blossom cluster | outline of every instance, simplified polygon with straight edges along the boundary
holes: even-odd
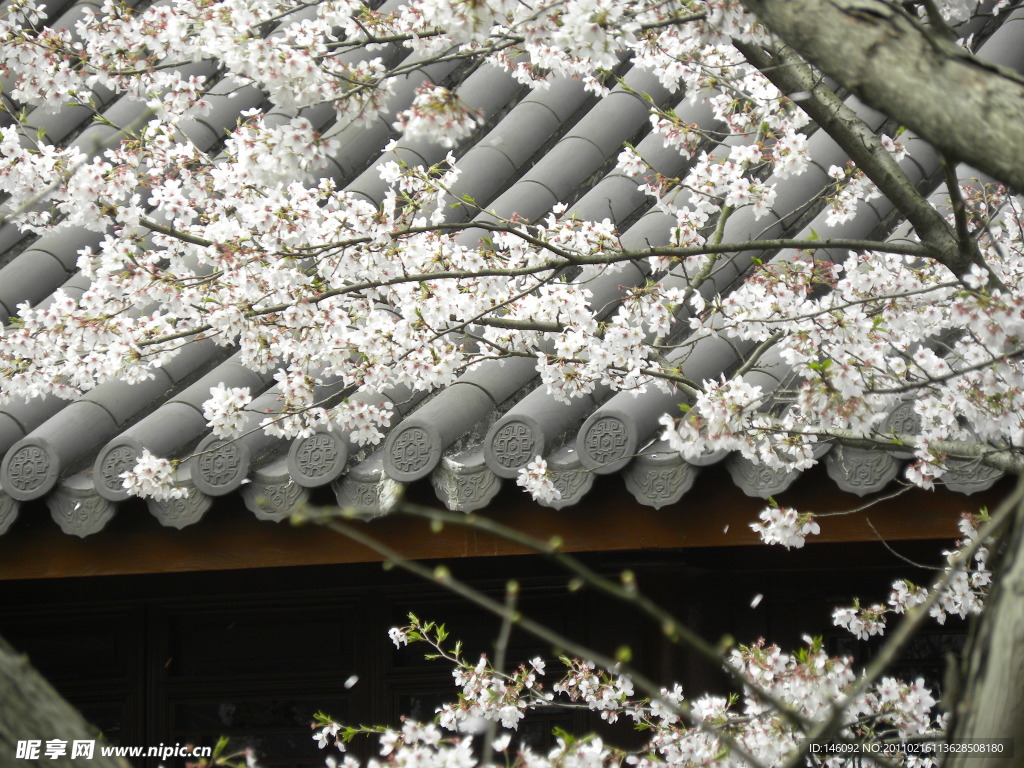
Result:
[[[613,392],[686,394],[686,413],[662,416],[663,437],[686,458],[731,450],[774,471],[804,470],[817,460],[820,443],[843,435],[914,454],[910,478],[927,487],[966,459],[949,452],[950,441],[1012,454],[1024,447],[1024,210],[1008,190],[964,176],[927,204],[973,265],[960,271],[918,244],[924,234],[906,226],[885,239],[821,251],[820,243],[883,203],[878,184],[844,156],[813,166],[812,147],[823,132],[800,105],[810,94],[784,93],[740,51],[773,39],[737,0],[561,0],[554,2],[411,0],[369,6],[355,0],[169,0],[130,6],[105,0],[56,19],[34,0],[13,0],[0,11],[0,70],[5,80],[0,147],[0,200],[7,239],[73,247],[81,283],[22,306],[0,333],[0,406],[13,398],[75,398],[107,381],[142,382],[195,341],[218,343],[266,379],[279,407],[270,418],[253,411],[259,392],[222,385],[212,389],[202,410],[211,430],[228,439],[257,424],[273,435],[291,439],[325,427],[345,431],[359,446],[379,443],[394,422],[397,405],[445,388],[465,372],[511,356],[533,358],[540,386],[559,401]],[[650,729],[650,742],[627,763],[644,768],[670,763],[738,765],[741,750],[771,765],[799,746],[804,733],[760,696],[767,691],[811,723],[843,702],[847,737],[918,734],[933,727],[931,695],[921,685],[885,680],[853,702],[843,700],[856,678],[848,661],[828,658],[814,641],[794,655],[760,643],[735,651],[727,662],[746,682],[741,698],[684,697],[678,686],[643,700],[626,674],[570,660],[563,680],[545,688],[540,658],[508,672],[484,658],[467,662],[445,642],[443,628],[415,621],[392,634],[397,643],[426,639],[453,664],[461,698],[438,715],[458,736],[414,722],[383,734],[381,758],[393,765],[475,766],[470,732],[480,723],[513,731],[531,709],[562,699]],[[578,216],[573,206],[595,180],[582,180],[556,205],[530,216],[496,209],[493,189],[472,183],[470,143],[497,123],[524,93],[578,79],[595,100],[631,93],[629,73],[657,83],[663,94],[635,93],[648,124],[636,146],[613,146],[593,176],[639,191],[664,232],[631,228],[632,215]],[[522,767],[620,765],[625,758],[595,738],[561,742],[548,756],[520,750]],[[981,553],[935,604],[936,618],[976,612],[990,577]],[[819,527],[812,516],[773,506],[752,527],[768,542],[799,548]],[[175,458],[144,454],[121,479],[134,494],[173,498]],[[922,600],[919,588],[898,582],[888,605],[840,610],[835,619],[861,636],[879,632],[886,614]],[[524,468],[518,483],[542,500],[558,498],[545,456]],[[877,135],[877,150],[899,168],[921,162],[906,137]],[[895,434],[886,417],[909,401],[915,418],[909,434]],[[949,0],[936,4],[951,24],[967,18],[978,4]],[[797,238],[800,248],[749,244],[764,232]],[[328,721],[317,730],[321,745],[355,734]],[[511,96],[497,99],[473,77],[492,73]],[[95,122],[75,132],[62,111],[96,116]],[[321,403],[314,394],[327,384],[343,394]],[[486,144],[495,156],[519,152],[496,141]]]
[[[309,4],[292,0],[168,1],[134,9],[106,0],[64,24],[31,0],[18,0],[0,17],[0,69],[11,83],[8,119],[0,130],[0,188],[4,215],[28,237],[80,242],[76,266],[89,285],[80,293],[57,291],[43,304],[22,306],[0,336],[0,400],[54,396],[71,399],[109,380],[142,381],[200,337],[239,351],[239,361],[259,372],[278,371],[279,408],[262,428],[288,440],[324,427],[351,432],[359,445],[380,442],[393,422],[395,398],[436,391],[475,367],[504,357],[533,356],[541,385],[558,401],[614,391],[686,393],[688,414],[662,417],[663,437],[686,457],[731,450],[774,471],[804,470],[818,460],[820,441],[844,436],[893,444],[886,417],[909,397],[916,420],[914,434],[897,436],[916,457],[909,479],[928,487],[957,465],[947,443],[1018,449],[1024,440],[1022,211],[1016,198],[997,186],[965,178],[931,201],[952,237],[968,233],[975,264],[959,272],[923,251],[905,253],[920,235],[905,227],[885,241],[821,255],[815,243],[879,203],[879,186],[845,159],[818,170],[810,162],[817,129],[800,103],[809,94],[785,94],[741,53],[743,45],[771,44],[770,34],[736,1],[563,0],[543,9],[503,0],[475,3],[414,0],[371,8],[353,0]],[[463,173],[473,138],[484,134],[510,105],[469,86],[482,71],[540,91],[573,77],[600,99],[631,91],[624,70],[656,77],[664,95],[637,94],[650,114],[645,143],[610,150],[605,179],[630,178],[665,224],[664,238],[629,238],[628,221],[578,216],[565,201],[531,217],[491,210],[492,197],[476,199]],[[205,408],[217,434],[237,434],[252,403],[218,390]],[[919,161],[907,136],[877,136],[878,150],[907,167]],[[805,251],[743,245],[761,230],[801,236]],[[156,493],[169,474],[148,463],[129,477],[133,493]],[[539,498],[554,499],[542,456],[519,482]],[[72,108],[100,116],[85,133],[72,133],[49,113]],[[311,392],[326,381],[352,396],[314,403]],[[740,359],[702,370],[715,344]],[[947,2],[940,9],[953,24],[965,18],[964,2]],[[781,534],[781,521],[765,521],[792,546],[810,530]],[[786,228],[815,216],[823,232]],[[722,253],[734,224],[742,240]]]
[[[938,594],[929,611],[929,615],[942,625],[950,615],[963,619],[981,613],[992,579],[992,574],[987,565],[989,551],[987,546],[977,546],[969,560],[965,560],[964,550],[979,543],[978,524],[988,519],[986,514],[977,515],[964,515],[958,524],[962,537],[954,550],[944,552],[947,562],[942,572],[943,578],[949,581],[943,586],[938,582],[930,589],[901,578],[894,582],[887,604],[876,603],[866,607],[861,606],[857,599],[852,607],[837,608],[833,614],[833,622],[860,639],[867,639],[871,636],[884,634],[889,614],[904,614],[913,607],[929,600],[937,590]]]
[[[184,498],[187,494],[187,489],[175,485],[173,481],[174,468],[173,463],[164,458],[156,457],[150,451],[144,449],[134,468],[121,473],[120,478],[125,489],[139,496],[151,497],[159,501],[175,498]]]
[[[906,683],[887,676],[862,691],[853,691],[859,679],[849,659],[828,657],[820,640],[805,637],[806,645],[792,655],[762,642],[733,649],[723,662],[743,680],[742,696],[685,696],[679,684],[663,689],[654,697],[636,697],[633,682],[624,672],[603,670],[589,661],[561,657],[564,673],[547,693],[541,681],[549,669],[539,657],[508,672],[493,668],[486,655],[474,663],[463,660],[460,643],[451,644],[444,626],[410,617],[410,624],[389,631],[395,643],[424,642],[430,646],[430,656],[452,664],[459,699],[437,709],[436,725],[404,720],[400,728],[346,726],[319,715],[312,736],[322,748],[334,745],[344,752],[346,743],[363,734],[379,738],[381,760],[370,760],[371,768],[387,765],[450,766],[472,768],[489,760],[473,751],[472,743],[492,728],[488,742],[511,765],[520,768],[639,765],[648,768],[670,765],[747,766],[750,758],[765,766],[783,764],[805,745],[809,729],[830,717],[838,705],[844,716],[837,738],[866,743],[884,740],[890,745],[885,754],[899,766],[926,768],[933,762],[891,748],[907,738],[932,738],[942,732],[935,713],[936,700],[921,680]],[[645,743],[630,751],[614,748],[598,737],[557,734],[556,745],[544,754],[525,744],[515,744],[514,734],[531,710],[582,705],[611,723],[621,720],[646,734]],[[828,757],[828,768],[843,768],[862,757]],[[815,758],[806,757],[807,765],[820,765]],[[345,765],[359,765],[346,755]]]
[[[775,505],[763,510],[759,516],[760,522],[750,524],[751,528],[757,533],[766,544],[780,544],[787,548],[802,548],[806,542],[806,536],[820,534],[820,527],[811,513],[800,513],[792,508],[782,508]]]
[[[555,485],[554,480],[546,462],[542,457],[538,456],[524,467],[520,469],[517,479],[517,484],[527,490],[533,498],[546,502],[553,501],[560,498],[560,492]]]

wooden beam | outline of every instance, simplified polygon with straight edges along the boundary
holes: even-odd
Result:
[[[379,555],[319,527],[260,522],[244,509],[237,494],[221,499],[200,523],[180,531],[161,527],[140,502],[126,502],[106,530],[82,540],[61,533],[43,505],[27,505],[16,524],[0,540],[0,580],[219,570],[379,561]],[[637,504],[616,476],[599,478],[593,489],[578,507],[556,511],[529,502],[518,488],[506,487],[486,510],[489,517],[544,539],[559,535],[569,552],[647,551],[759,544],[759,538],[749,527],[766,502],[744,496],[719,466],[704,472],[694,489],[675,505],[657,510]],[[1006,491],[1002,483],[990,491],[970,498],[946,492],[911,491],[896,498],[879,502],[864,513],[821,518],[820,542],[897,541],[954,539],[960,512],[995,504]],[[364,523],[366,529],[411,559],[440,559],[525,554],[525,549],[485,534],[452,526],[434,534],[424,522],[397,515]],[[779,499],[780,503],[819,513],[845,511],[863,506],[866,500],[838,491],[817,468]],[[425,483],[411,489],[410,498],[425,503],[438,504]]]

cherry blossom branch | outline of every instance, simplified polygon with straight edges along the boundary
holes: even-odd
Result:
[[[468,229],[479,228],[511,234],[556,253],[561,259],[523,267],[509,268],[486,268],[475,270],[449,270],[403,275],[376,281],[361,281],[343,287],[321,291],[308,297],[307,301],[312,304],[331,298],[383,287],[412,283],[447,280],[462,280],[477,277],[519,277],[559,271],[571,266],[586,265],[609,265],[640,260],[656,256],[671,256],[681,259],[702,255],[794,248],[812,250],[829,248],[875,250],[903,255],[923,255],[922,249],[915,245],[843,239],[813,240],[772,239],[704,246],[655,248],[593,255],[576,255],[561,253],[559,249],[516,229],[475,223],[452,225],[451,229]],[[204,333],[213,327],[204,323],[188,331],[138,341],[140,347],[156,345],[192,334]],[[289,302],[244,311],[241,315],[248,319],[282,313],[294,304]],[[163,231],[170,236],[205,248],[216,244],[200,239],[195,243],[187,233]],[[366,244],[371,238],[354,238],[350,245]],[[150,221],[154,232],[169,229]],[[394,239],[399,239],[404,233],[393,234]]]
[[[374,35],[360,25],[366,37],[336,42],[334,48],[355,48],[392,43],[406,42],[440,36],[447,34],[445,30],[437,28],[418,31],[414,33],[399,33],[388,35]],[[697,11],[692,13],[671,15],[655,22],[642,22],[637,27],[644,32],[657,30],[706,19],[707,15],[706,11]],[[505,40],[514,45],[522,44],[525,40],[524,36],[501,33],[501,39]],[[308,3],[300,7],[308,7],[317,3]],[[294,9],[287,12],[293,13]],[[434,60],[428,60],[430,64]]]
[[[878,305],[953,288],[959,288],[962,284],[958,281],[949,281],[934,284],[918,289],[867,297],[861,299],[847,300],[840,303],[824,305],[820,310],[813,312],[788,315],[784,317],[774,318],[769,317],[760,321],[767,325],[780,325],[797,321],[814,319],[855,307],[870,305]]]
[[[875,437],[866,436],[853,431],[836,427],[785,427],[775,420],[764,430],[799,437],[812,437],[846,446],[893,453],[902,453],[924,449],[934,455],[946,458],[974,461],[1009,474],[1024,475],[1024,454],[1020,448],[1014,447],[1000,448],[981,443],[947,440],[932,440],[922,441],[914,435],[897,434]]]
[[[947,587],[953,582],[960,570],[967,566],[977,551],[983,547],[988,541],[1001,535],[1008,522],[1024,503],[1024,475],[1010,496],[1002,502],[988,523],[970,545],[959,551],[944,576],[932,589],[927,599],[909,609],[906,616],[868,665],[852,689],[845,693],[844,701],[833,706],[833,713],[827,720],[814,727],[801,747],[793,753],[781,768],[798,768],[806,758],[810,742],[827,740],[838,732],[843,726],[843,713],[859,697],[864,694],[873,683],[882,676],[897,659],[928,618],[931,608],[938,603]]]
[[[748,353],[742,365],[737,368],[734,375],[737,379],[741,377],[752,370],[768,351],[778,344],[783,337],[783,333],[779,332],[770,336]]]
[[[519,591],[519,584],[511,579],[506,585],[504,609],[500,617],[501,621],[498,637],[495,646],[494,668],[500,673],[504,671],[506,664],[506,657],[515,617],[518,613],[517,606]],[[484,731],[481,753],[483,763],[486,767],[491,764],[491,751],[497,731],[498,722],[492,719],[487,721],[487,725]]]
[[[975,239],[971,237],[968,226],[965,204],[959,188],[959,182],[955,174],[955,162],[945,157],[940,161],[943,168],[945,184],[950,197],[953,212],[956,231],[961,243],[972,243],[976,249]],[[976,256],[980,259],[980,253]]]
[[[316,522],[346,537],[384,557],[386,561],[427,581],[438,585],[497,616],[505,617],[505,605],[453,578],[449,570],[442,565],[432,570],[406,557],[352,525],[339,521],[337,510],[309,509],[292,516],[293,523]],[[661,687],[619,659],[615,659],[580,644],[516,611],[509,615],[509,621],[554,647],[582,659],[588,659],[609,670],[622,670],[644,694],[691,722],[694,727],[708,729],[707,725],[693,716],[687,705],[678,705],[665,698]],[[739,745],[727,731],[710,730],[730,751],[737,754],[753,768],[768,768]]]
[[[859,514],[875,506],[880,503],[896,498],[906,493],[915,487],[909,484],[901,483],[900,487],[895,491],[877,496],[866,502],[856,507],[839,511],[827,512],[814,512],[814,519]]]
[[[807,728],[810,722],[768,692],[750,685],[751,681],[729,664],[722,665],[723,655],[733,647],[733,642],[712,645],[695,633],[683,622],[639,590],[632,572],[623,570],[619,583],[597,573],[577,558],[562,551],[563,542],[557,536],[546,542],[509,526],[473,513],[455,514],[404,501],[395,510],[410,516],[487,533],[526,548],[553,562],[574,576],[568,587],[572,592],[586,585],[626,605],[634,606],[660,626],[661,634],[673,644],[688,648],[722,671],[742,688],[747,688],[760,700],[780,713],[796,727]]]
[[[913,391],[918,391],[928,386],[946,383],[971,373],[986,369],[998,363],[1007,363],[1024,357],[1024,347],[1002,354],[997,355],[986,349],[990,355],[989,359],[953,370],[946,374],[936,375],[925,372],[919,381],[896,387],[872,387],[868,391],[879,394],[901,394]]]

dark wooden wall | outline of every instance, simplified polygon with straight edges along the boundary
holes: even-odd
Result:
[[[430,719],[436,706],[456,694],[447,665],[422,659],[423,648],[395,649],[386,637],[387,628],[403,622],[407,612],[446,622],[454,637],[465,640],[469,659],[492,649],[500,624],[440,588],[370,563],[6,582],[0,590],[0,633],[28,655],[62,692],[115,741],[124,745],[212,744],[221,733],[261,751],[264,765],[298,768],[323,764],[308,727],[313,713],[320,709],[351,723],[397,722],[402,714]],[[885,600],[892,579],[909,569],[881,544],[818,544],[793,552],[764,547],[716,547],[585,554],[589,565],[611,576],[628,567],[637,574],[640,587],[712,641],[728,635],[748,644],[765,635],[792,649],[804,633],[824,634],[833,650],[867,656],[874,646],[855,642],[830,625],[831,608],[856,596]],[[454,575],[499,598],[507,578],[523,582],[522,611],[605,653],[629,644],[639,667],[662,683],[682,681],[690,694],[724,687],[714,668],[684,651],[666,644],[656,627],[637,613],[588,590],[570,595],[565,574],[535,556],[449,560]],[[942,652],[958,644],[963,627],[953,622],[923,639],[906,662],[915,676],[941,677]],[[575,711],[556,711],[532,717],[524,727],[526,738],[541,746],[554,725],[577,730],[595,726]],[[527,635],[515,634],[508,657],[517,663],[539,654],[553,662],[558,650]],[[938,563],[936,542],[906,542],[896,545],[901,555]],[[628,727],[605,735],[620,744],[634,737]],[[765,596],[755,609],[750,604],[758,593]],[[353,675],[359,681],[349,689],[344,685]]]

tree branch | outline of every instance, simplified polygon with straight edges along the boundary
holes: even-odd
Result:
[[[872,129],[822,81],[800,57],[785,49],[770,50],[737,41],[736,46],[747,59],[784,93],[791,95],[800,94],[799,105],[848,155],[861,170],[908,220],[928,249],[927,257],[939,260],[959,277],[968,270],[972,262],[970,251],[962,247],[944,218],[913,185]]]
[[[1012,71],[981,60],[889,2],[881,0],[741,0],[772,31],[805,58],[868,104],[913,130],[942,153],[973,166],[1018,190],[1024,190],[1024,123],[1021,119],[1021,105],[1024,101],[1024,79]]]

